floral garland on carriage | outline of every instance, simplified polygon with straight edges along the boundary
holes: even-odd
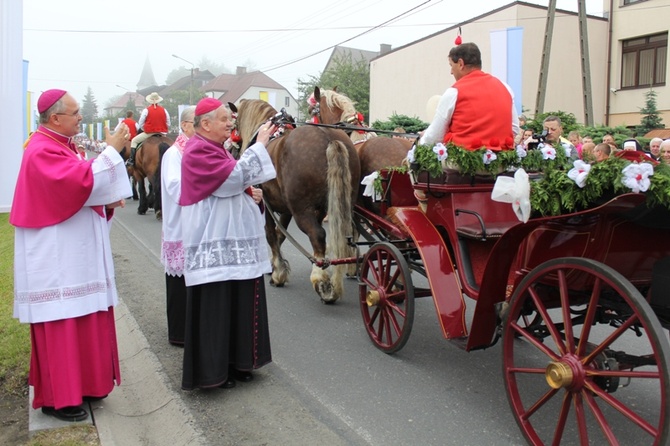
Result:
[[[670,165],[661,164],[638,152],[630,152],[631,156],[611,156],[605,160],[592,164],[580,159],[573,160],[562,146],[555,148],[548,144],[532,150],[516,149],[495,152],[489,149],[468,150],[450,143],[446,144],[438,143],[433,146],[416,144],[408,153],[409,170],[412,175],[425,170],[432,177],[440,177],[447,165],[457,168],[462,175],[479,175],[486,173],[497,179],[491,199],[511,203],[519,219],[525,222],[531,216],[554,216],[589,209],[615,196],[627,193],[645,193],[647,206],[661,206],[670,209]],[[513,177],[501,173],[515,173]]]

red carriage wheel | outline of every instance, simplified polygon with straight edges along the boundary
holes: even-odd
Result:
[[[359,289],[359,302],[363,318],[368,335],[377,348],[389,354],[395,353],[403,347],[408,339],[412,328],[414,316],[414,290],[410,274],[410,270],[405,259],[399,250],[392,243],[382,242],[372,246],[366,254],[361,267]]]
[[[670,347],[666,334],[654,312],[636,288],[624,277],[609,266],[584,258],[562,258],[545,262],[531,271],[521,282],[513,294],[504,324],[503,345],[503,373],[508,399],[516,420],[527,440],[533,445],[550,444],[607,444],[666,445],[669,438]]]

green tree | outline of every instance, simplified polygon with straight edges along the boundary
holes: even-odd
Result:
[[[356,105],[356,110],[364,115],[367,121],[369,118],[369,97],[370,75],[368,60],[363,60],[353,61],[350,53],[333,59],[333,67],[317,76],[310,75],[307,80],[298,79],[299,103],[299,108],[300,116],[307,116],[307,98],[313,93],[315,85],[323,89],[328,89],[332,90],[336,87],[338,92],[350,98]]]
[[[656,92],[650,89],[649,91],[645,93],[646,102],[644,107],[640,109],[640,113],[643,114],[640,125],[636,127],[636,134],[639,136],[643,136],[652,130],[663,128],[665,127],[656,105]]]
[[[96,121],[98,117],[98,108],[96,100],[92,91],[91,87],[89,86],[82,102],[81,112],[83,119],[83,123],[92,123]]]
[[[416,134],[427,128],[429,124],[416,117],[411,117],[404,115],[399,115],[394,113],[388,121],[375,121],[370,125],[375,129],[392,131],[399,127],[403,128],[408,134]]]

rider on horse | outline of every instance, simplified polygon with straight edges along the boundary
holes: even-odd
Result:
[[[167,135],[170,124],[170,116],[166,109],[157,104],[164,99],[159,96],[156,91],[146,97],[146,101],[151,105],[144,109],[139,120],[138,127],[144,131],[131,140],[131,152],[126,165],[133,166],[135,163],[135,157],[138,147],[149,137],[156,134]]]

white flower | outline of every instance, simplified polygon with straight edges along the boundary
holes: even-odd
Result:
[[[516,152],[519,159],[525,158],[527,156],[527,152],[522,144],[519,144],[516,148]]]
[[[545,145],[540,149],[544,160],[548,160],[549,159],[554,160],[556,157],[556,150],[550,145]]]
[[[409,163],[413,163],[415,160],[415,159],[414,155],[416,146],[414,144],[411,149],[408,151],[407,155],[407,159]]]
[[[574,167],[569,171],[567,175],[571,179],[581,188],[585,187],[587,177],[590,169],[591,165],[581,160],[575,160],[573,164]]]
[[[622,170],[624,177],[622,180],[623,184],[631,189],[635,193],[647,191],[650,185],[649,176],[653,176],[653,165],[643,162],[641,163],[632,163]]]
[[[571,143],[567,143],[563,142],[561,144],[565,152],[566,157],[570,157],[572,152],[572,148],[574,147]]]
[[[514,178],[503,176],[499,176],[496,180],[491,195],[492,200],[505,203],[512,203],[513,209],[518,219],[525,223],[529,220],[531,210],[530,199],[530,183],[528,175],[524,169],[519,169],[514,173]]]
[[[485,153],[483,155],[483,160],[484,164],[489,164],[493,161],[497,159],[497,155],[491,150],[487,149]]]
[[[361,184],[366,186],[362,196],[371,197],[374,201],[378,201],[382,198],[374,187],[374,183],[375,179],[379,176],[379,172],[375,171],[370,174],[362,179]]]
[[[439,161],[443,161],[447,159],[448,155],[446,146],[442,143],[437,143],[433,148],[433,152],[436,153],[437,157]]]

